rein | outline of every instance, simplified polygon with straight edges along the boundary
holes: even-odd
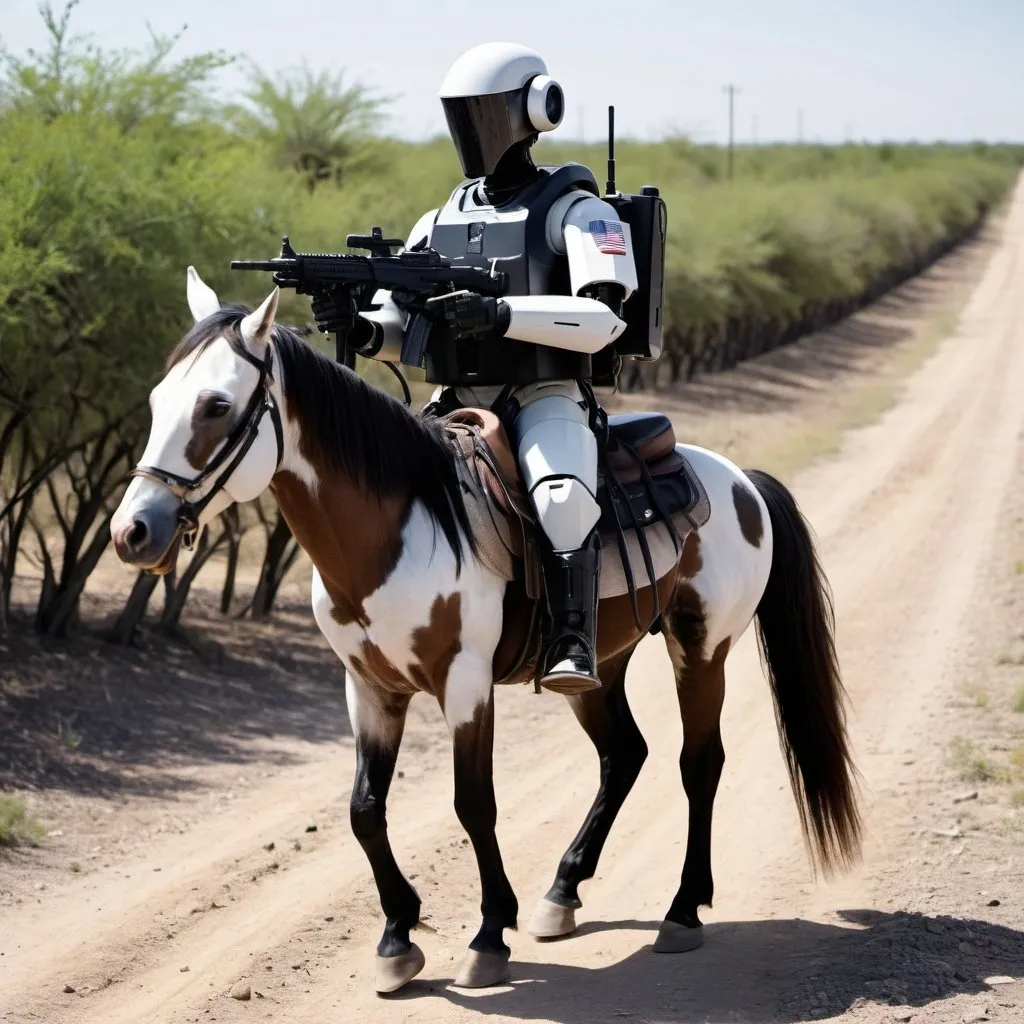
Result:
[[[186,478],[154,466],[138,466],[128,474],[129,478],[142,477],[160,484],[172,492],[180,501],[177,517],[178,528],[185,550],[192,550],[197,539],[201,514],[210,502],[223,488],[255,442],[264,414],[270,413],[275,433],[277,448],[276,468],[280,467],[284,449],[282,424],[279,409],[271,394],[273,358],[273,347],[268,343],[265,359],[261,361],[251,355],[242,340],[236,325],[234,334],[226,339],[233,351],[259,371],[259,379],[243,415],[226,439],[222,448],[195,477]],[[187,500],[188,493],[200,489],[223,466],[222,471],[206,494],[195,501]]]

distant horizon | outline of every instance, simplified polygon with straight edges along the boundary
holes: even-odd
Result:
[[[446,134],[437,88],[448,67],[463,50],[487,40],[512,39],[537,49],[566,91],[566,119],[553,139],[597,145],[604,136],[608,103],[615,103],[621,138],[645,143],[680,134],[699,144],[724,145],[728,135],[727,84],[735,84],[735,144],[916,144],[1019,143],[1024,140],[1024,60],[1024,4],[1017,0],[976,0],[969,15],[962,0],[932,0],[924,12],[920,0],[861,0],[856,9],[812,0],[778,0],[770,7],[755,0],[723,0],[713,7],[695,0],[650,0],[632,5],[628,20],[611,0],[591,0],[589,26],[575,7],[546,0],[517,0],[514,17],[504,8],[479,4],[468,19],[466,1],[379,0],[372,5],[334,0],[304,0],[300,15],[287,16],[270,0],[250,0],[241,19],[231,14],[234,6],[209,0],[82,0],[71,16],[71,31],[110,49],[143,49],[150,35],[173,36],[187,25],[172,55],[182,57],[212,50],[243,56],[273,75],[307,63],[315,71],[344,71],[346,81],[393,97],[381,134],[422,143]],[[36,0],[5,0],[0,46],[18,55],[46,44]],[[245,81],[237,65],[215,75],[216,91],[235,94]]]
[[[922,147],[943,146],[967,147],[974,145],[983,145],[991,147],[1024,147],[1024,136],[1020,139],[965,139],[955,140],[939,138],[931,139],[901,139],[893,138],[865,139],[857,138],[828,141],[805,139],[801,142],[790,139],[734,140],[735,150],[776,147],[808,147],[877,146],[890,145],[902,147],[918,146]],[[685,140],[697,147],[719,149],[726,149],[729,142],[722,140],[701,140],[682,134],[645,138],[631,136],[620,132],[616,124],[615,144],[655,145],[677,139]],[[607,139],[584,139],[556,132],[541,135],[538,144],[547,143],[561,145],[580,145],[593,148],[607,148]],[[431,145],[451,142],[445,131],[427,138],[408,138],[380,131],[377,138],[413,145]]]

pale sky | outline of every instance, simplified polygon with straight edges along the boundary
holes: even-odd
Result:
[[[171,34],[187,24],[179,53],[218,49],[250,57],[269,72],[307,61],[316,68],[345,69],[347,77],[399,97],[391,107],[390,132],[419,140],[446,130],[436,91],[450,63],[469,46],[492,40],[516,41],[538,50],[566,91],[567,117],[556,137],[602,139],[608,103],[614,103],[621,134],[654,139],[678,129],[705,141],[724,141],[728,127],[725,83],[737,85],[735,126],[739,142],[795,139],[801,122],[805,140],[1024,140],[1024,0],[656,0],[503,0],[357,0],[83,0],[72,16],[77,31],[111,47],[144,45],[149,22],[157,32]],[[0,44],[17,54],[44,41],[36,0],[0,0]],[[220,84],[228,93],[239,86],[240,74],[227,71]]]

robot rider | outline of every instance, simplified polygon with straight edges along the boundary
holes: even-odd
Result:
[[[595,650],[600,554],[597,491],[597,441],[590,424],[592,357],[608,347],[624,330],[623,303],[639,287],[629,232],[612,205],[600,198],[594,174],[578,164],[538,169],[529,152],[541,132],[554,130],[564,116],[564,96],[538,53],[513,43],[488,43],[469,50],[454,63],[439,90],[450,133],[466,178],[444,205],[423,215],[408,237],[407,248],[429,246],[449,258],[488,269],[495,264],[510,277],[509,293],[499,299],[458,291],[431,301],[445,330],[431,333],[422,362],[427,381],[440,385],[433,400],[441,409],[467,406],[493,408],[511,429],[523,477],[544,536],[542,565],[551,622],[538,674],[541,685],[558,693],[576,693],[599,687]],[[386,292],[378,290],[371,309],[359,316],[349,342],[361,355],[400,360],[407,318]],[[313,311],[319,329],[329,333],[338,327],[330,299],[314,300]],[[501,395],[513,402],[510,413],[494,405]]]

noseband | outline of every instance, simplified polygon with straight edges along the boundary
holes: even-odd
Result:
[[[235,333],[226,339],[234,352],[257,369],[259,379],[243,415],[226,439],[219,453],[194,477],[186,478],[154,466],[138,466],[129,473],[129,477],[142,477],[157,482],[171,491],[180,501],[177,517],[178,530],[187,551],[194,547],[198,535],[200,516],[209,503],[223,488],[255,442],[264,413],[270,413],[275,432],[277,447],[276,473],[283,456],[283,430],[279,409],[271,394],[273,357],[273,347],[268,343],[265,359],[261,362],[247,351],[236,324]],[[203,486],[223,466],[222,471],[206,494],[196,501],[188,501],[187,495]]]

